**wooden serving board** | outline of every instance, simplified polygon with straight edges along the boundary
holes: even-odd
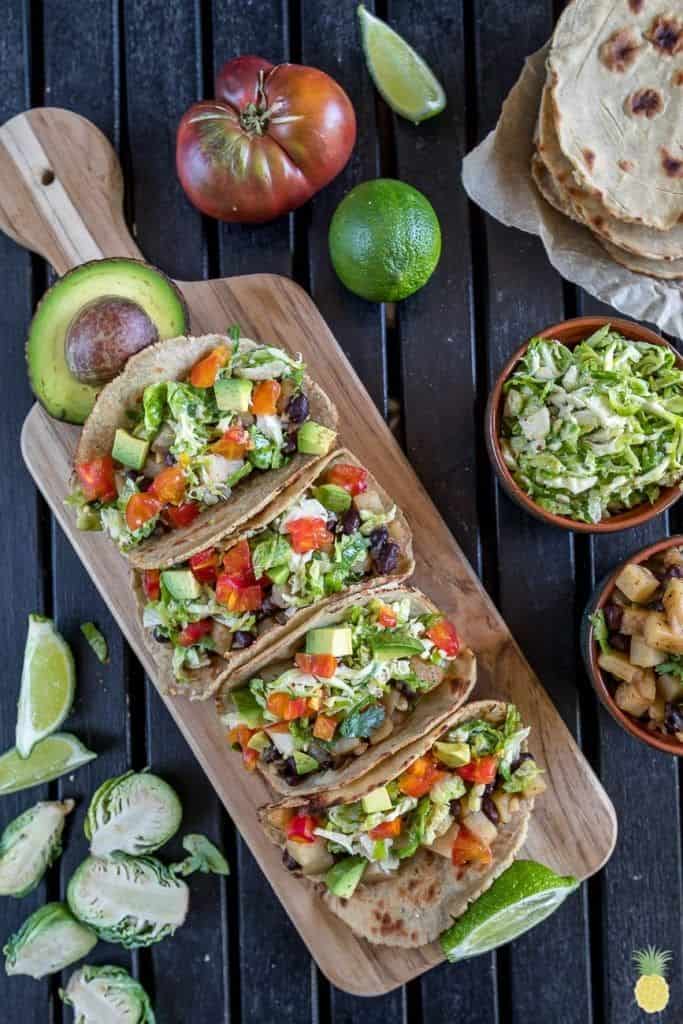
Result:
[[[543,689],[310,298],[291,280],[269,274],[204,282],[179,282],[191,311],[193,333],[221,331],[236,321],[247,335],[302,353],[311,374],[338,404],[342,442],[357,453],[406,513],[413,529],[417,567],[414,581],[457,622],[459,631],[478,654],[480,680],[475,695],[513,700],[532,729],[530,746],[547,771],[548,790],[538,801],[523,854],[583,880],[604,866],[614,847],[617,828],[613,806]],[[110,144],[92,124],[72,112],[39,108],[16,117],[0,128],[0,226],[20,243],[48,258],[60,275],[83,260],[111,256],[141,256],[122,219],[122,174]],[[263,836],[254,810],[270,798],[262,779],[243,771],[211,703],[195,704],[160,694],[323,973],[339,988],[358,995],[378,995],[414,978],[443,959],[437,944],[412,951],[383,948],[359,940],[281,865],[280,854]],[[73,514],[64,505],[78,429],[53,420],[37,404],[25,419],[21,448],[28,468],[152,680],[156,682],[156,668],[145,647],[130,587],[126,562],[104,536],[76,531]]]

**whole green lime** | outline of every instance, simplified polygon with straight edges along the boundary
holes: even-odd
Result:
[[[439,222],[433,207],[423,194],[406,183],[391,179],[377,179],[359,184],[340,202],[331,221],[329,233],[329,250],[334,269],[345,286],[354,293],[370,301],[385,302],[401,300],[417,291],[428,281],[439,261],[441,250],[441,234]]]

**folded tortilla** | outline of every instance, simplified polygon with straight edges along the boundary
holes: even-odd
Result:
[[[185,380],[196,362],[218,345],[231,343],[225,336],[213,334],[196,337],[180,337],[163,341],[148,347],[129,359],[122,373],[103,388],[84,426],[75,456],[75,463],[86,462],[111,453],[116,429],[130,427],[129,412],[139,408],[145,388],[165,380]],[[158,537],[151,536],[127,554],[128,561],[137,568],[166,568],[214,544],[217,538],[227,536],[264,508],[285,488],[299,478],[306,469],[319,460],[319,456],[295,453],[287,465],[278,469],[252,473],[238,484],[229,500],[204,509],[188,527],[172,530]],[[337,410],[325,392],[306,376],[303,383],[309,400],[309,418],[332,430],[337,430]],[[240,349],[259,347],[256,342],[241,338]]]
[[[291,795],[296,800],[354,784],[382,762],[438,725],[466,701],[476,682],[476,657],[469,648],[463,647],[456,658],[444,668],[442,682],[419,698],[412,712],[384,739],[372,745],[359,755],[352,754],[342,767],[313,773],[302,777],[296,787],[289,785],[274,766],[260,759],[257,765],[274,791],[283,795]],[[364,605],[379,597],[385,604],[408,597],[411,602],[411,612],[417,615],[440,612],[438,608],[417,589],[391,585],[381,588],[366,588],[361,592],[337,601],[319,610],[286,636],[280,645],[237,667],[226,681],[217,702],[219,714],[224,714],[230,702],[229,692],[255,677],[271,679],[283,671],[305,644],[305,636],[309,629],[331,626],[342,621],[349,608],[354,605]]]
[[[412,857],[405,860],[398,869],[379,881],[361,882],[350,900],[342,899],[329,892],[321,880],[295,872],[307,884],[313,885],[327,906],[359,936],[375,944],[409,948],[423,946],[437,939],[494,881],[512,862],[525,840],[534,799],[520,799],[520,806],[509,822],[498,827],[498,834],[491,846],[494,861],[488,866],[467,865],[456,869],[451,860],[423,847]],[[479,701],[460,707],[410,745],[403,747],[352,784],[332,789],[306,800],[299,794],[262,808],[259,813],[260,820],[271,841],[285,849],[285,834],[273,821],[282,809],[297,808],[297,812],[313,814],[331,806],[352,803],[396,778],[416,760],[427,753],[443,733],[461,722],[474,718],[484,718],[498,721],[505,718],[507,704],[494,701]]]
[[[233,673],[241,666],[270,651],[269,658],[274,657],[274,651],[287,635],[323,610],[357,594],[406,579],[414,570],[411,530],[403,514],[397,506],[394,520],[388,524],[389,537],[400,545],[401,555],[395,571],[388,575],[371,577],[305,608],[298,609],[282,626],[271,619],[257,625],[257,639],[250,647],[211,656],[211,664],[203,668],[188,671],[189,681],[185,684],[175,679],[172,667],[172,649],[170,644],[156,643],[149,630],[145,629],[145,642],[159,668],[160,681],[168,692],[201,700],[212,696],[220,686],[233,679]],[[299,499],[309,487],[317,485],[332,466],[339,462],[363,465],[349,450],[340,449],[305,467],[297,479],[286,488],[262,511],[247,522],[242,529],[213,543],[223,552],[267,527]],[[377,494],[384,509],[389,510],[394,506],[393,500],[368,472],[368,491]],[[133,571],[133,584],[140,616],[147,601],[142,586],[140,572]]]

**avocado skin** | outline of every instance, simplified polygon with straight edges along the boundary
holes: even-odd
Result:
[[[88,302],[111,296],[125,298],[140,305],[156,325],[160,341],[187,334],[190,322],[188,307],[180,291],[172,280],[156,267],[141,260],[119,257],[92,261],[76,266],[55,282],[42,298],[31,321],[26,348],[29,380],[36,398],[51,416],[70,423],[83,424],[92,410],[101,387],[83,384],[73,376],[67,365],[65,353],[66,332],[73,318]]]

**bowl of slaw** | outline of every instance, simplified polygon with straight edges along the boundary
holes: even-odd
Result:
[[[507,494],[527,512],[550,525],[582,533],[611,533],[638,526],[660,515],[680,498],[683,479],[683,375],[683,357],[664,339],[643,325],[617,318],[595,316],[574,318],[545,328],[522,345],[506,363],[488,399],[485,424],[487,450],[497,476]],[[643,342],[663,352],[636,349],[627,342]]]

